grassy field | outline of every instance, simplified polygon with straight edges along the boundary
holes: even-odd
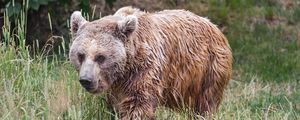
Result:
[[[199,4],[196,0],[191,0],[187,5],[188,9],[202,16],[207,16],[212,22],[216,23],[228,38],[234,54],[234,68],[233,77],[226,91],[225,96],[218,113],[214,115],[214,119],[243,119],[297,120],[300,119],[300,7],[300,3],[295,0],[224,0],[212,0],[204,3],[204,8],[195,6]],[[67,49],[69,45],[63,42],[60,46],[60,52],[53,54],[48,54],[47,50],[38,52],[33,55],[28,46],[25,46],[26,21],[26,17],[22,17],[15,21],[9,21],[6,19],[3,31],[3,36],[0,45],[0,119],[88,119],[109,119],[115,117],[107,110],[103,95],[93,96],[83,90],[79,84],[77,73],[67,58]],[[187,119],[187,115],[185,112],[177,113],[162,107],[156,113],[158,119]],[[18,23],[15,28],[11,28],[10,22],[14,22]],[[9,31],[17,31],[14,35]],[[291,1],[292,4],[286,2]],[[22,14],[26,16],[26,12]]]

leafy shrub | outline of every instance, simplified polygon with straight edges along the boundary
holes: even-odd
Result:
[[[3,11],[4,11],[3,9],[7,9],[8,13],[8,16],[12,16],[18,14],[19,14],[23,7],[24,10],[25,9],[32,9],[37,11],[40,7],[42,5],[47,5],[51,2],[55,1],[57,0],[29,0],[27,1],[25,0],[21,2],[19,1],[15,1],[7,0],[3,3],[6,3],[5,8],[2,8],[2,12]],[[28,2],[28,6],[25,6],[26,2]],[[27,8],[24,8],[25,7]]]

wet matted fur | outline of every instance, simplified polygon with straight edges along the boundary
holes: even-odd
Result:
[[[110,101],[121,119],[132,119],[155,118],[155,111],[158,105],[166,106],[178,111],[183,110],[185,106],[197,114],[204,115],[206,112],[210,114],[216,112],[221,101],[225,89],[231,76],[232,68],[232,55],[230,47],[227,40],[220,30],[207,19],[196,15],[188,11],[182,10],[168,10],[152,13],[145,12],[131,7],[125,7],[120,9],[113,15],[107,16],[95,21],[89,22],[84,19],[79,12],[74,12],[71,17],[71,29],[73,40],[70,52],[70,60],[75,66],[79,73],[80,77],[89,76],[91,82],[87,85],[83,85],[89,92],[94,93],[104,92],[108,93]]]

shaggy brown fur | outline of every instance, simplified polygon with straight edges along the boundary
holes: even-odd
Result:
[[[130,7],[121,8],[114,16],[107,16],[96,21],[90,22],[85,21],[81,16],[79,12],[74,12],[71,18],[72,25],[71,29],[74,41],[71,48],[70,55],[71,62],[75,65],[81,76],[91,76],[92,89],[83,85],[89,92],[94,93],[105,91],[109,92],[109,99],[119,116],[123,119],[133,119],[154,118],[155,109],[160,105],[166,106],[176,110],[181,110],[186,107],[198,114],[203,115],[207,112],[212,113],[216,112],[221,101],[225,87],[230,79],[232,70],[232,54],[227,40],[218,28],[206,19],[184,10],[166,10],[154,13],[146,13]],[[99,64],[99,54],[106,57]]]

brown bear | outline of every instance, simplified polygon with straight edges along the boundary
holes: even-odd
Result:
[[[79,74],[79,82],[89,93],[98,93],[103,92],[107,93],[108,99],[118,114],[121,119],[151,119],[155,118],[155,110],[159,105],[169,107],[176,111],[187,109],[193,111],[194,114],[202,115],[211,114],[216,112],[221,101],[225,89],[231,76],[232,68],[232,55],[230,47],[226,38],[218,28],[207,19],[196,15],[188,11],[182,10],[168,10],[152,13],[145,12],[131,7],[125,7],[120,9],[113,15],[106,16],[98,20],[89,22],[84,19],[78,11],[74,12],[71,17],[71,32],[73,40],[69,55],[71,63],[74,64]]]

